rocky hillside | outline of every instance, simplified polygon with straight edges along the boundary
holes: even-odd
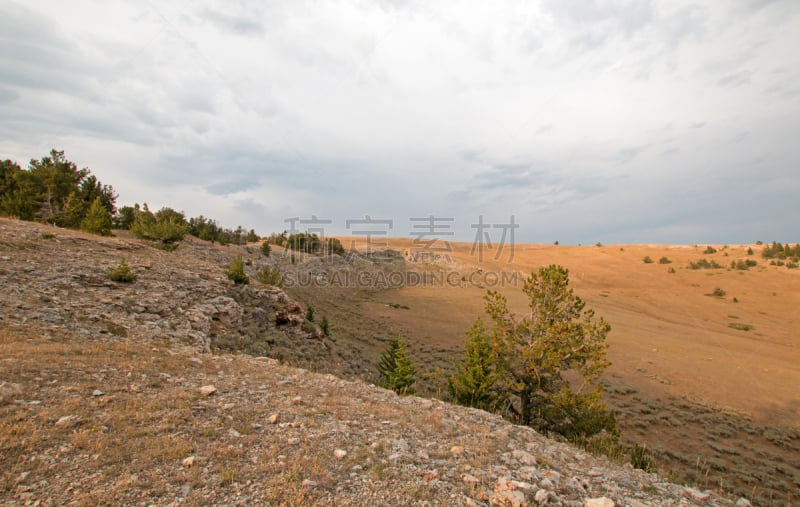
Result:
[[[329,360],[333,372],[338,360],[335,344],[302,320],[302,309],[278,289],[265,286],[236,287],[224,277],[224,268],[237,251],[191,240],[174,252],[164,252],[129,238],[102,238],[15,221],[0,220],[0,479],[0,502],[7,505],[159,504],[390,505],[732,505],[734,501],[711,492],[676,485],[632,467],[615,465],[487,413],[416,397],[401,397],[360,381],[354,382],[290,367],[274,359],[224,352],[239,342],[255,355],[280,356],[296,346],[304,350],[310,361]],[[105,273],[124,255],[139,279],[131,285],[110,282]],[[269,261],[252,253],[250,270]]]
[[[242,350],[278,358],[289,355],[303,363],[303,355],[297,355],[297,349],[308,350],[308,364],[336,363],[333,343],[314,326],[303,326],[303,309],[278,288],[257,283],[238,287],[226,278],[225,269],[236,255],[247,259],[250,274],[271,262],[254,248],[215,245],[189,237],[176,251],[166,252],[134,239],[125,231],[122,237],[105,238],[28,222],[0,219],[0,281],[4,289],[0,294],[0,324],[14,326],[31,322],[88,336],[113,335],[122,338],[191,345],[204,352],[215,350]],[[108,273],[123,257],[137,277],[136,283],[128,284],[110,281]]]

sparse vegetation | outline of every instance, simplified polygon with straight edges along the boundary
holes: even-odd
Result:
[[[264,241],[261,246],[260,248],[263,255],[269,257],[271,250],[271,249],[270,245],[268,241]]]
[[[784,245],[778,242],[773,242],[771,245],[765,246],[762,252],[762,256],[767,259],[772,259],[774,258],[784,260],[791,259],[795,262],[800,261],[800,244],[796,244],[792,246],[788,244]]]
[[[659,264],[669,264],[673,262],[667,257],[665,256],[662,256],[659,260]]]
[[[647,264],[653,263],[654,262],[652,258],[648,255],[643,258],[643,262]]]
[[[240,256],[233,259],[226,272],[226,276],[237,285],[242,284],[249,284],[249,278],[244,271],[244,264],[243,260],[241,256]]]
[[[133,282],[137,279],[137,275],[131,271],[124,258],[121,258],[116,267],[109,270],[108,275],[109,279],[116,282],[127,283]]]
[[[750,259],[743,260],[741,259],[737,261],[731,261],[731,268],[739,270],[749,270],[749,268],[757,266],[758,262],[754,260]]]
[[[689,266],[691,270],[706,269],[721,269],[724,267],[719,264],[714,260],[708,261],[705,257],[696,262],[690,262]]]
[[[314,311],[313,307],[309,305],[307,308],[305,315],[305,319],[310,322],[314,322]]]
[[[329,326],[329,322],[327,316],[323,316],[321,319],[319,324],[320,328],[325,336],[329,336],[330,332]]]
[[[755,328],[754,327],[753,325],[736,322],[732,322],[728,324],[728,327],[734,329],[744,331],[749,331]]]
[[[717,253],[717,249],[709,245],[703,252],[705,254],[712,254]]]

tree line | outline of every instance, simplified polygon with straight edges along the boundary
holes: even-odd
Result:
[[[259,237],[253,229],[246,231],[240,226],[235,229],[222,228],[215,220],[201,216],[187,219],[184,213],[166,206],[153,213],[146,204],[116,208],[118,195],[112,186],[101,183],[88,168],[79,169],[75,163],[66,159],[64,152],[53,149],[48,156],[30,160],[27,169],[8,159],[0,161],[0,215],[30,221],[36,221],[66,228],[81,229],[95,234],[110,235],[113,229],[130,230],[138,237],[168,248],[174,245],[188,234],[207,241],[238,245],[259,241]]]

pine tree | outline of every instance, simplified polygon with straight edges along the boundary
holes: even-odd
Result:
[[[474,377],[471,381],[487,393],[496,390],[508,399],[506,410],[514,420],[542,431],[554,431],[570,438],[591,436],[603,430],[616,435],[616,421],[601,402],[601,386],[597,381],[609,364],[606,358],[606,338],[611,326],[603,319],[593,321],[594,311],[585,309],[585,304],[569,287],[568,269],[553,264],[532,274],[524,283],[523,292],[530,297],[528,314],[519,319],[510,313],[505,296],[496,291],[488,291],[486,297],[486,311],[494,324],[488,335],[477,326],[473,326],[475,348],[484,352],[473,351],[474,358],[463,362],[472,366]],[[488,369],[480,370],[476,365],[495,367],[496,382],[489,387]],[[480,363],[488,348],[482,340],[490,340],[493,357],[485,363]]]
[[[500,408],[508,398],[496,388],[499,376],[491,338],[482,320],[478,318],[467,333],[468,338],[465,344],[465,356],[463,361],[456,365],[457,373],[448,379],[448,390],[456,403],[463,405],[491,411]]]
[[[381,358],[378,369],[381,379],[379,385],[384,388],[393,390],[399,394],[404,395],[410,395],[415,394],[415,379],[416,367],[411,361],[407,353],[406,346],[401,337],[397,337],[390,340],[387,348]]]
[[[227,277],[231,280],[237,285],[242,284],[249,284],[249,277],[245,274],[244,269],[244,263],[242,257],[236,257],[232,262],[226,272]]]
[[[81,224],[81,229],[87,232],[103,235],[111,235],[112,218],[108,210],[104,205],[100,197],[97,197],[90,206],[85,218]]]

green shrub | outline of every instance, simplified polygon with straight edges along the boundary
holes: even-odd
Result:
[[[798,262],[790,262],[786,264],[786,267],[789,269],[798,269],[798,268],[800,265]]]
[[[270,255],[271,249],[269,242],[265,241],[264,241],[261,246],[261,250],[262,254],[268,257]]]
[[[725,292],[722,288],[716,287],[712,293],[712,295],[715,297],[724,297],[726,294],[726,290]]]
[[[325,336],[329,336],[329,322],[326,316],[323,316],[321,320],[319,325],[321,329]]]
[[[646,444],[640,445],[636,444],[631,448],[630,457],[630,462],[633,467],[649,473],[653,467],[653,460],[646,448]]]
[[[707,259],[703,258],[696,262],[690,262],[689,267],[694,270],[703,269],[721,269],[724,267],[713,260],[709,262]]]
[[[703,252],[705,254],[713,254],[717,252],[717,249],[709,245]]]
[[[649,264],[654,262],[653,259],[649,256],[645,256],[643,260],[644,263]]]
[[[309,305],[306,312],[305,318],[310,322],[314,322],[314,311],[313,307]]]
[[[676,271],[675,268],[671,267],[667,269],[669,274],[673,274],[677,272]]]
[[[51,233],[47,232],[45,232],[41,234],[40,238],[43,239],[51,239],[55,237],[55,235]]]
[[[137,204],[134,209],[134,213],[135,217],[134,222],[130,225],[130,229],[134,234],[138,238],[161,243],[165,245],[171,245],[183,239],[188,230],[188,225],[183,214],[167,207],[161,209],[155,214],[150,212],[146,203],[141,210]],[[175,249],[170,246],[167,250]]]
[[[728,323],[728,327],[734,329],[744,331],[749,331],[755,328],[754,327],[754,326],[747,324],[740,323],[736,322]]]
[[[748,247],[747,251],[747,255],[754,255],[754,252],[752,248],[750,247]]]
[[[268,266],[264,266],[255,274],[255,278],[260,282],[266,285],[278,286],[278,287],[282,285],[282,277],[280,271],[276,268],[272,268]]]
[[[121,259],[116,267],[109,270],[108,275],[109,279],[116,282],[129,283],[133,282],[137,279],[137,275],[131,271],[124,258]]]
[[[666,256],[662,256],[659,260],[659,263],[662,264],[670,264],[672,261],[667,258]]]
[[[227,277],[231,280],[236,284],[248,284],[249,280],[248,276],[244,273],[244,263],[242,257],[236,257],[232,262],[228,268],[226,272]]]

